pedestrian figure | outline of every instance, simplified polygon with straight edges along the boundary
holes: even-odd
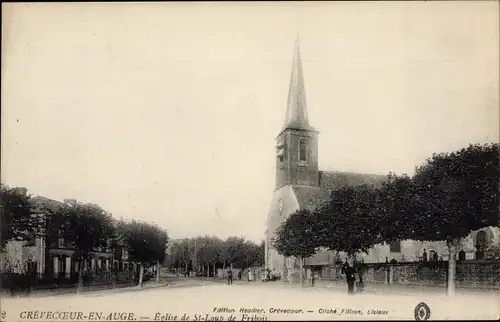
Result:
[[[266,277],[264,270],[261,274],[261,280],[263,284],[265,281],[265,275]]]
[[[353,267],[348,264],[347,265],[344,270],[346,275],[346,279],[348,286],[348,294],[354,294],[355,273],[355,271],[354,267]]]
[[[242,271],[240,270],[238,274],[238,279],[241,280],[242,276]]]
[[[253,274],[251,270],[249,268],[248,275],[248,281],[252,281],[253,279]]]
[[[362,263],[358,263],[357,268],[357,272],[359,276],[359,281],[357,284],[357,291],[360,293],[364,291],[363,273],[363,263],[361,262]]]
[[[233,273],[231,269],[232,268],[229,268],[227,274],[228,274],[227,279],[228,277],[228,285],[232,285],[233,277]]]

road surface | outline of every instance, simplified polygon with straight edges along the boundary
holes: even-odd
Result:
[[[189,321],[227,321],[231,316],[237,321],[288,320],[348,320],[352,319],[373,320],[415,320],[414,313],[415,308],[420,302],[424,302],[430,307],[430,319],[498,319],[500,315],[500,298],[496,294],[480,295],[460,295],[452,298],[435,294],[395,295],[365,294],[347,295],[344,291],[319,288],[302,288],[273,283],[250,283],[239,282],[229,285],[219,282],[185,279],[172,282],[169,286],[142,290],[87,292],[89,293],[42,297],[1,298],[1,309],[5,314],[3,321],[25,321],[30,320],[65,321],[85,320],[104,321],[125,320],[142,321],[182,321],[182,317],[189,317]]]

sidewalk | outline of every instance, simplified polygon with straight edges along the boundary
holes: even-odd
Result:
[[[442,286],[424,285],[398,284],[392,284],[365,282],[364,293],[368,294],[393,295],[416,295],[421,294],[446,295],[446,288]],[[316,280],[313,287],[305,281],[304,291],[329,291],[347,293],[347,285],[345,280]],[[263,283],[260,281],[234,280],[232,284],[237,285],[269,287],[290,288],[300,289],[302,287],[297,283],[291,283],[280,281],[269,282]],[[477,289],[457,288],[455,292],[458,295],[498,295],[500,290]],[[195,279],[210,281],[223,284],[228,283],[226,279],[199,277]]]
[[[108,285],[97,285],[85,286],[80,294],[77,294],[77,290],[76,286],[60,288],[56,289],[36,290],[31,291],[29,294],[20,294],[12,296],[8,295],[6,297],[16,298],[17,297],[47,297],[67,295],[95,295],[96,293],[101,294],[107,294],[120,293],[134,291],[140,291],[148,289],[151,289],[168,286],[168,283],[164,281],[160,281],[160,283],[156,283],[156,281],[149,281],[144,283],[142,288],[136,285],[124,284],[117,284],[113,289]],[[3,298],[6,295],[2,295]]]

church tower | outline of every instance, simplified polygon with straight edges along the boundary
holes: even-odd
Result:
[[[276,139],[277,143],[276,172],[276,182],[275,191],[286,185],[295,185],[316,187],[319,185],[318,160],[318,131],[309,125],[303,72],[298,38],[297,38],[292,68],[285,119],[283,127]]]

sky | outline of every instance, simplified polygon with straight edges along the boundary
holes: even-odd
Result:
[[[1,165],[2,183],[26,188],[33,194],[59,200],[70,198],[98,204],[116,216],[153,222],[166,229],[173,239],[198,235],[239,236],[259,242],[263,237],[275,181],[275,138],[283,125],[295,39],[299,35],[310,124],[319,130],[319,161],[321,169],[385,174],[390,171],[409,174],[435,152],[449,152],[474,143],[499,142],[499,33],[498,2],[416,2],[220,3],[81,4],[77,3],[29,4],[2,4],[2,130]]]

